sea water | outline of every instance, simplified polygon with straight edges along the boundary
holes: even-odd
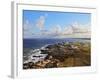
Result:
[[[41,39],[37,38],[35,39],[23,39],[23,48],[30,48],[37,49],[43,47],[45,45],[49,44],[53,44],[65,42],[87,42],[91,40],[88,38],[68,38],[64,39],[66,38],[62,39]]]
[[[34,39],[23,39],[23,61],[25,62],[30,61],[30,59],[32,62],[38,62],[36,61],[41,59],[39,58],[40,59],[35,59],[37,58],[33,57],[34,60],[32,60],[31,60],[33,58],[29,58],[31,57],[29,56],[36,55],[41,56],[42,54],[42,57],[46,57],[46,55],[44,54],[39,53],[38,55],[38,52],[34,53],[35,50],[39,50],[45,46],[49,44],[51,45],[64,42],[90,42],[90,39],[88,38],[83,38],[85,39],[81,38],[68,38],[64,39],[66,38],[62,39],[43,39],[38,38]]]

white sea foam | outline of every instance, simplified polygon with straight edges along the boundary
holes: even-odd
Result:
[[[49,54],[41,54],[41,50],[40,49],[36,49],[31,51],[32,52],[30,56],[28,56],[28,60],[24,61],[24,63],[28,63],[31,62],[36,63],[36,62],[44,60],[44,58]],[[44,49],[46,48],[44,47],[43,47]]]

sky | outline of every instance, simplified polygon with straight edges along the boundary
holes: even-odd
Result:
[[[90,33],[91,19],[91,14],[89,13],[84,13],[68,12],[61,12],[47,11],[43,11],[27,10],[23,10],[23,31],[24,35],[23,33],[23,38],[75,38],[73,37],[78,38],[84,37],[82,38],[89,37],[90,37]]]

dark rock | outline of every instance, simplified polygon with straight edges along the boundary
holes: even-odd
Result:
[[[55,63],[50,63],[52,62],[48,63],[45,65],[45,68],[53,68],[57,67],[57,64]]]

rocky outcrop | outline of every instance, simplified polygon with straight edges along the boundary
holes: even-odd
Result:
[[[45,55],[44,59],[37,61],[39,62],[34,63],[32,62],[24,63],[23,66],[24,69],[41,68],[54,68],[68,66],[87,66],[91,65],[91,62],[90,55],[91,57],[90,52],[90,43],[86,43],[76,42],[78,43],[74,42],[68,43],[63,42],[61,43],[55,44],[46,46],[44,49],[44,47],[40,49],[41,53],[41,55],[46,54],[46,57]],[[70,63],[72,64],[69,64]]]

